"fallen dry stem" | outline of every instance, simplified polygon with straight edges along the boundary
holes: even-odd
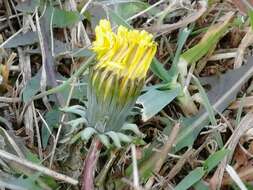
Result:
[[[172,31],[182,27],[186,26],[190,23],[194,22],[199,18],[206,12],[207,8],[207,2],[204,0],[200,1],[199,2],[199,9],[189,16],[181,20],[176,23],[171,24],[155,25],[144,29],[152,33],[157,33],[157,36],[167,33],[173,32]]]
[[[9,161],[10,161],[14,162],[31,169],[35,170],[52,177],[58,180],[64,181],[73,185],[77,185],[78,183],[78,181],[68,176],[58,173],[43,166],[38,165],[24,159],[22,159],[18,157],[15,155],[9,153],[3,150],[0,150],[0,157]]]
[[[247,32],[245,36],[243,38],[237,50],[237,54],[235,58],[234,64],[234,68],[238,68],[241,67],[241,66],[243,62],[245,52],[247,47],[251,45],[253,42],[253,32],[251,28],[252,27],[250,27]]]
[[[165,159],[167,158],[168,154],[173,146],[175,142],[175,140],[180,130],[180,125],[178,122],[173,128],[171,133],[167,141],[161,149],[160,152],[160,154],[157,153],[155,156],[155,157],[156,162],[155,163],[155,167],[153,171],[154,173],[158,173],[159,172],[161,168],[164,163]],[[145,186],[145,188],[149,189],[151,188],[153,184],[155,179],[153,175],[148,181]],[[156,158],[156,157],[160,157],[158,158]]]
[[[59,127],[57,132],[56,137],[54,140],[53,148],[51,154],[52,152],[50,159],[50,169],[52,165],[54,160],[54,157],[56,149],[60,135],[63,125],[62,122],[63,124],[66,117],[66,113],[63,113],[62,117],[61,118]],[[68,97],[65,107],[68,107],[71,100],[74,88],[74,83],[76,82],[76,78],[74,78],[73,83],[71,85],[70,91]]]
[[[225,170],[226,165],[230,163],[231,160],[235,149],[242,135],[250,129],[253,125],[253,113],[251,112],[249,112],[241,121],[237,128],[235,130],[225,146],[226,148],[230,150],[229,154],[225,157],[221,163],[220,163],[218,168],[214,174],[210,182],[210,186],[212,190],[220,189],[222,182],[223,177]]]
[[[168,182],[172,179],[179,173],[189,157],[193,154],[194,150],[193,149],[189,149],[183,154],[182,158],[180,158],[176,164],[170,171],[168,175],[166,177],[166,182]]]
[[[238,171],[238,175],[241,179],[241,180],[245,181],[243,180],[252,181],[253,179],[253,169],[252,167],[248,167],[243,170],[239,172]],[[222,185],[227,185],[232,183],[233,182],[231,178],[226,178],[222,181]]]

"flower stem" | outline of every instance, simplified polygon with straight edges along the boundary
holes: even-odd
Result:
[[[198,109],[191,96],[188,90],[184,91],[184,92],[182,96],[178,96],[177,99],[180,107],[186,116],[190,116],[195,115],[198,113]]]
[[[101,148],[102,148],[102,144],[98,138],[93,138],[92,142],[85,160],[83,168],[82,185],[82,186],[81,190],[94,190],[94,175],[97,163],[97,161],[99,157]]]

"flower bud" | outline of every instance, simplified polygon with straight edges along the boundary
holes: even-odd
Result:
[[[96,54],[97,64],[92,67],[90,71],[88,90],[88,119],[89,125],[96,128],[99,132],[116,131],[120,130],[135,103],[135,102],[143,87],[146,75],[157,48],[156,44],[153,40],[153,36],[145,31],[130,30],[120,25],[116,34],[113,32],[109,21],[105,20],[101,20],[95,30],[96,34],[96,39],[93,43],[92,49]]]

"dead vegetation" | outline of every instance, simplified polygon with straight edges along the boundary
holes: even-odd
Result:
[[[152,64],[142,92],[128,119],[124,134],[120,136],[104,135],[93,181],[98,189],[174,189],[178,190],[191,189],[201,190],[210,189],[253,189],[253,167],[252,162],[253,150],[252,137],[253,117],[252,113],[253,99],[253,85],[252,81],[253,69],[252,47],[253,39],[253,15],[252,10],[253,4],[252,0],[230,0],[226,1],[210,0],[175,0],[146,1],[133,0],[129,1],[119,0],[1,0],[0,5],[0,184],[1,189],[35,190],[40,189],[80,189],[82,182],[83,163],[87,155],[89,147],[93,145],[91,138],[96,138],[96,132],[87,126],[86,112],[87,108],[87,88],[89,68],[94,64],[94,54],[90,49],[95,38],[94,31],[102,17],[110,20],[114,29],[120,25],[150,32],[158,44],[158,49]]]

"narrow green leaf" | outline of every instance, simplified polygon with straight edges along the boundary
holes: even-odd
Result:
[[[107,135],[111,138],[113,142],[116,147],[121,148],[120,138],[118,137],[117,133],[116,133],[112,131],[108,132],[105,134]]]
[[[119,25],[121,25],[127,28],[132,29],[132,26],[125,21],[125,19],[124,19],[119,15],[113,11],[113,10],[109,8],[108,10],[110,18],[116,23]]]
[[[204,89],[197,78],[193,75],[192,76],[198,88],[202,98],[205,109],[207,110],[210,121],[211,122],[213,126],[217,126],[217,124],[214,111],[212,106],[211,103],[210,103],[206,93]],[[214,132],[215,138],[220,148],[224,147],[223,146],[223,143],[222,138],[219,132],[217,131]]]
[[[15,8],[16,8],[16,10],[27,13],[33,13],[36,7],[38,7],[40,3],[40,0],[27,0],[25,1],[17,1],[18,4],[17,4]]]
[[[153,73],[162,80],[166,82],[167,82],[171,81],[171,77],[167,70],[164,67],[155,57],[152,61],[150,68]]]
[[[149,4],[141,1],[132,1],[131,3],[131,0],[126,3],[118,3],[120,4],[116,5],[117,7],[117,12],[122,18],[127,19],[132,16],[139,12],[143,11],[144,9],[147,9],[147,12],[147,14],[149,14],[151,16],[159,12],[159,9],[156,7],[151,8],[153,9],[148,9],[147,8],[151,7],[150,6]],[[112,3],[116,3],[118,1],[116,1]]]
[[[53,18],[53,26],[55,27],[62,28],[71,26],[77,22],[82,20],[82,16],[76,11],[68,11],[56,8],[52,8]]]
[[[236,126],[238,126],[240,122],[242,113],[245,100],[246,94],[247,93],[245,93],[242,98],[240,102],[239,108],[238,109],[236,117]]]
[[[71,113],[76,114],[84,118],[85,118],[86,114],[86,108],[82,106],[78,105],[74,105],[74,106],[67,107],[65,108],[61,108],[60,110],[67,113]]]
[[[253,31],[253,11],[251,10],[249,10],[248,13],[250,20],[250,24]]]
[[[126,135],[122,133],[120,133],[118,132],[117,134],[120,140],[121,141],[127,143],[133,142],[132,141],[132,140],[131,136]]]
[[[29,32],[31,31],[28,32],[19,34],[15,36],[9,40],[8,41],[3,47],[6,48],[15,48],[21,46],[31,45],[38,42],[39,41],[38,37],[37,32]]]
[[[159,78],[161,77],[165,77],[166,75],[165,81],[169,82],[170,83],[175,84],[177,82],[179,71],[179,67],[180,65],[178,64],[179,62],[180,55],[182,51],[182,49],[186,41],[192,30],[192,29],[185,28],[181,30],[180,31],[178,37],[177,48],[172,64],[172,65],[169,71],[165,73],[161,73]],[[187,66],[186,67],[187,69]]]
[[[174,190],[187,190],[202,178],[205,174],[204,168],[203,167],[199,167],[197,168],[192,171],[177,185]]]
[[[201,58],[214,46],[216,46],[217,43],[226,33],[230,24],[230,22],[233,17],[234,13],[230,12],[225,17],[224,21],[216,24],[210,27],[204,36],[199,43],[188,50],[181,55],[181,58],[185,60],[186,62],[190,64],[197,61]]]
[[[204,183],[203,180],[200,180],[200,181],[194,184],[193,186],[195,190],[209,190],[209,186]]]
[[[72,128],[76,128],[77,127],[81,124],[87,124],[88,123],[86,119],[82,117],[80,118],[76,118],[78,119],[71,120],[66,123],[66,125],[70,125]]]
[[[229,150],[227,149],[223,149],[221,150],[220,150],[216,152],[210,156],[209,156],[207,160],[205,160],[204,165],[203,163],[204,169],[208,172],[210,172],[214,167],[218,165],[229,152]]]
[[[22,93],[22,97],[24,102],[26,103],[36,94],[40,91],[40,74],[36,74],[35,76],[31,78],[31,79],[26,85]]]
[[[81,133],[81,138],[86,141],[88,141],[91,137],[93,135],[97,133],[97,132],[94,128],[90,127],[88,127],[84,129]]]
[[[111,144],[110,143],[109,139],[106,135],[102,134],[98,134],[98,137],[102,143],[104,145],[108,148],[109,148]]]
[[[228,30],[229,25],[230,27],[230,22],[235,14],[233,12],[229,12],[224,17],[224,21],[216,24],[210,27],[204,36],[199,43],[186,51],[180,56],[180,59],[178,64],[179,70],[183,77],[185,77],[187,68],[188,65],[197,62],[211,50],[214,48],[221,38],[225,35]]]
[[[202,102],[207,111],[209,115],[210,122],[211,122],[213,126],[216,126],[217,124],[215,116],[214,111],[211,104],[210,103],[206,93],[204,89],[197,78],[193,75],[192,76],[192,77],[194,81],[197,86],[201,96],[202,100]]]
[[[41,131],[42,139],[42,144],[43,148],[46,148],[47,146],[50,135],[52,132],[54,128],[58,127],[60,118],[60,111],[56,109],[53,109],[45,114],[44,118],[46,122],[46,124],[44,123],[43,122],[42,129],[42,133]],[[47,126],[45,125],[47,124]]]
[[[124,131],[130,131],[137,135],[138,136],[142,137],[145,135],[139,131],[141,130],[139,130],[137,125],[135,124],[129,123],[125,123],[121,129]]]
[[[215,87],[213,85],[211,91],[208,92],[208,96],[210,101],[213,108],[219,112],[223,112],[230,104],[236,97],[237,94],[240,90],[243,84],[248,81],[253,74],[253,59],[252,57],[248,59],[247,63],[238,69],[233,70],[229,71],[225,74],[219,76],[215,83]],[[188,146],[192,146],[193,143],[197,137],[200,131],[208,124],[209,120],[209,115],[207,111],[201,110],[198,115],[189,119],[185,119],[182,123],[182,128],[176,140],[176,146],[174,147],[174,151],[177,151],[184,147]]]

